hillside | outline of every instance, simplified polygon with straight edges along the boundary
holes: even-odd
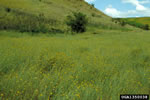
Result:
[[[150,30],[150,17],[140,17],[138,18],[121,18],[121,20],[127,23],[132,26],[133,26],[146,30]]]
[[[105,15],[101,13],[97,10],[92,8],[91,7],[90,5],[81,0],[5,0],[7,1],[1,0],[0,2],[1,6],[10,8],[14,9],[28,13],[37,15],[42,14],[44,14],[46,17],[54,19],[59,20],[59,21],[64,19],[64,17],[70,13],[72,11],[80,11],[85,13],[90,16],[92,12],[93,13],[98,14],[106,17]]]
[[[126,20],[130,21],[134,21],[138,23],[145,24],[146,24],[150,25],[150,17],[141,17],[137,18],[126,18]]]
[[[120,25],[113,22],[111,17],[109,17],[90,5],[84,1],[82,0],[0,0],[0,25],[1,23],[0,29],[5,29],[16,30],[20,29],[22,31],[28,31],[28,29],[32,29],[33,32],[39,30],[34,30],[37,29],[43,29],[43,33],[46,30],[54,31],[63,32],[67,30],[67,26],[64,23],[66,16],[72,14],[72,12],[81,12],[87,15],[89,20],[89,24],[90,28],[92,26],[99,28],[108,29],[120,29],[129,28],[129,26],[123,27],[120,26]],[[40,27],[39,25],[40,23]],[[44,30],[43,28],[44,26]]]

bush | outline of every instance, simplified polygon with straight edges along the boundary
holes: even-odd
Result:
[[[5,8],[6,12],[10,12],[12,10],[9,8]]]
[[[147,23],[144,28],[145,30],[149,30],[149,25]]]
[[[121,26],[125,26],[127,24],[125,20],[118,18],[112,18],[112,22],[119,23]]]
[[[125,26],[126,24],[126,22],[125,21],[121,21],[120,24],[121,26]]]
[[[94,7],[95,7],[95,4],[92,3],[91,6]]]
[[[88,22],[88,20],[85,14],[84,14],[80,12],[75,12],[74,11],[73,16],[69,16],[71,15],[67,16],[66,24],[70,27],[72,28],[70,29],[74,32],[81,33],[86,31],[86,26]]]
[[[95,17],[97,15],[94,13],[92,13],[92,17]]]

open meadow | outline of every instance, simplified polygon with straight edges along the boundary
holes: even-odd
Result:
[[[144,25],[149,23],[149,18],[140,19],[139,24],[135,18],[131,21],[128,19],[115,19],[98,10],[94,4],[90,4],[82,0],[0,0],[0,100],[120,100],[120,94],[150,94],[150,32],[149,25]],[[116,10],[111,7],[112,11]]]
[[[69,35],[67,34],[41,34],[33,35],[25,33],[21,33],[13,31],[0,31],[0,100],[64,100],[119,100],[121,94],[150,94],[150,31],[130,31],[108,30],[100,30],[95,33],[89,32],[82,34]]]

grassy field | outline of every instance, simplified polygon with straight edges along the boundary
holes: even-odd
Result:
[[[11,31],[0,31],[0,100],[30,100],[28,99],[37,100],[119,100],[120,94],[150,94],[150,38],[149,40],[150,35],[148,31],[140,31],[142,32],[132,31],[127,32],[112,30],[100,30],[95,34],[90,33],[92,32],[87,32],[83,34],[71,35],[60,34],[52,35],[45,34],[32,35],[25,33],[19,33]]]
[[[99,11],[83,0],[0,0],[0,100],[120,100],[120,94],[150,94],[150,35],[150,31],[146,31],[129,25],[122,25],[118,22],[114,22],[112,18]],[[86,15],[88,20],[87,31],[81,34],[71,32],[71,30],[65,23],[67,16],[72,14],[72,12],[80,12]]]

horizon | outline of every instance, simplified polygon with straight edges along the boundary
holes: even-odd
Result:
[[[116,1],[112,0],[106,0],[108,1],[100,0],[84,0],[90,4],[94,4],[95,5],[95,9],[96,8],[104,13],[109,16],[110,16],[114,18],[133,18],[138,17],[136,18],[145,17],[150,17],[150,0],[114,0]]]

